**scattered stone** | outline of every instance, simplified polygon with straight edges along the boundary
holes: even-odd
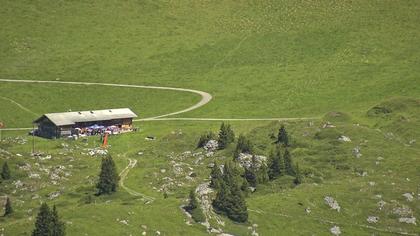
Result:
[[[375,186],[377,184],[375,182],[371,181],[369,183],[370,186]]]
[[[414,196],[410,193],[404,193],[403,195],[406,199],[406,200],[410,202],[414,200]]]
[[[156,231],[156,235],[161,235],[161,232],[160,231]]]
[[[161,169],[160,171],[161,173],[165,173],[166,171],[166,169]]]
[[[333,226],[330,230],[331,234],[336,235],[337,236],[341,234],[341,231],[339,226]]]
[[[308,214],[312,213],[311,212],[311,208],[310,207],[306,207],[308,208],[305,208],[305,212]]]
[[[351,142],[351,139],[349,137],[342,135],[338,138],[339,141],[346,142]]]
[[[218,150],[219,147],[218,142],[217,140],[209,140],[204,146],[203,148],[208,152],[216,152],[214,151]]]
[[[237,159],[237,160],[241,166],[245,168],[250,168],[253,164],[255,168],[258,169],[264,164],[264,166],[267,162],[267,157],[263,156],[247,154],[248,153],[240,153]]]
[[[373,223],[378,223],[379,219],[379,217],[374,216],[370,216],[367,218],[367,222],[372,224]]]
[[[141,155],[145,154],[142,152],[138,152],[137,155],[141,156]]]
[[[322,128],[335,128],[336,126],[331,123],[332,122],[327,121],[327,122],[323,124]]]
[[[399,222],[402,223],[412,224],[417,225],[416,220],[416,218],[414,217],[401,217],[400,219],[399,217]]]
[[[50,199],[51,200],[56,198],[60,196],[61,194],[61,193],[57,191],[58,192],[53,192],[48,194],[48,199]]]
[[[382,200],[377,203],[379,210],[382,210],[386,204],[386,202]]]
[[[412,210],[409,208],[405,206],[401,207],[398,207],[393,209],[393,213],[399,216],[408,216],[412,215]]]
[[[324,199],[325,203],[331,208],[335,210],[337,210],[337,212],[340,212],[341,208],[338,203],[335,199],[329,196],[326,196]]]

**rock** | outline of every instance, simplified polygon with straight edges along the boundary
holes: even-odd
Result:
[[[248,187],[248,188],[250,191],[252,193],[256,191],[256,188],[254,187]]]
[[[342,135],[338,138],[339,141],[346,142],[351,142],[351,139],[349,137]]]
[[[141,156],[141,155],[145,154],[142,152],[138,152],[137,155]]]
[[[267,157],[263,156],[247,154],[248,153],[240,153],[237,159],[237,160],[241,166],[245,168],[249,168],[252,166],[258,169],[264,164],[264,166],[267,162]]]
[[[147,230],[147,226],[145,225],[141,225],[141,228],[145,230]]]
[[[417,225],[416,220],[416,218],[414,217],[401,217],[403,218],[399,218],[399,222],[402,223],[412,224]]]
[[[414,196],[410,193],[404,193],[403,195],[406,199],[406,200],[410,202],[414,200]]]
[[[369,223],[378,223],[379,219],[379,217],[373,216],[368,216],[367,221]]]
[[[398,207],[393,209],[393,213],[399,216],[408,216],[412,215],[412,210],[409,208],[405,206],[401,207]]]
[[[328,121],[322,125],[322,128],[325,128],[323,129],[328,128],[333,128],[337,127],[330,122]]]
[[[382,200],[377,203],[379,210],[382,210],[386,204],[386,202]]]
[[[329,196],[326,196],[324,199],[324,201],[327,202],[325,203],[331,207],[329,208],[335,209],[333,210],[337,210],[337,212],[340,212],[341,208],[338,203],[335,199]]]
[[[310,207],[306,207],[308,208],[305,208],[305,212],[308,214],[312,213],[311,212],[311,208]]]
[[[353,156],[357,157],[355,158],[360,158],[362,156],[360,147],[358,146],[352,149],[354,150],[352,150]]]
[[[53,192],[48,194],[48,198],[51,200],[56,198],[60,196],[61,194],[61,193],[57,191],[58,192]]]
[[[39,174],[35,173],[30,173],[29,176],[30,179],[40,179],[41,178]]]
[[[161,232],[160,231],[156,231],[156,235],[161,235]]]
[[[161,169],[160,171],[161,173],[165,173],[166,171],[166,169]]]
[[[336,235],[337,236],[341,234],[341,231],[339,226],[334,226],[331,228],[330,229],[331,234]]]
[[[369,183],[370,186],[375,186],[377,184],[375,182],[371,181]]]
[[[144,232],[143,230],[142,235],[146,235],[147,234],[145,230]]]
[[[216,140],[210,140],[202,147],[208,152],[214,152],[219,149],[218,141]]]

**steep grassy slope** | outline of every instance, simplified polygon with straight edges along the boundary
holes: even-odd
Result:
[[[418,42],[420,38],[418,28],[420,4],[416,0],[404,1],[277,1],[163,1],[70,1],[13,1],[3,0],[0,12],[0,78],[84,81],[99,81],[186,87],[204,90],[216,95],[213,103],[187,116],[242,117],[280,117],[321,115],[330,110],[344,110],[351,112],[365,110],[382,100],[391,96],[419,96],[418,76],[420,67]]]

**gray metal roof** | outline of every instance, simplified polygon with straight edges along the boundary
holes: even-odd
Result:
[[[130,118],[134,118],[138,116],[128,108],[120,108],[118,109],[111,109],[101,110],[85,111],[73,112],[51,113],[45,114],[33,122],[36,123],[44,117],[48,118],[52,122],[57,126],[69,125],[73,125],[79,122],[89,122],[109,120],[117,119]]]

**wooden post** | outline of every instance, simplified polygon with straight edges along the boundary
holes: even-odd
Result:
[[[35,152],[35,137],[34,139],[35,133],[35,127],[34,129],[35,125],[33,123],[32,138],[32,153],[34,156]]]

